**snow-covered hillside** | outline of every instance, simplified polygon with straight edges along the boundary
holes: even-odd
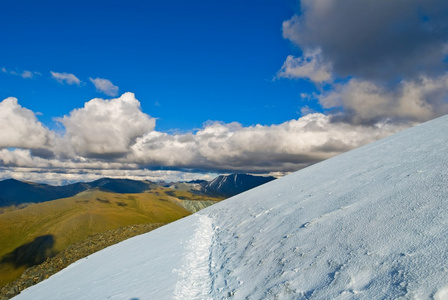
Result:
[[[448,299],[448,117],[442,117],[374,143],[325,161],[232,198],[155,231],[131,239],[106,249],[76,263],[45,281],[23,292],[16,299],[247,299],[399,299]]]

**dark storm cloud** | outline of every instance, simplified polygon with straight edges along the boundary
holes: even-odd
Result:
[[[448,51],[448,1],[444,0],[340,0],[336,1],[322,0],[301,0],[302,15],[296,16],[283,23],[283,35],[299,46],[302,50],[319,48],[325,60],[333,65],[333,70],[337,75],[342,77],[351,76],[371,80],[412,79],[420,75],[433,76],[444,71],[446,67],[443,61]]]

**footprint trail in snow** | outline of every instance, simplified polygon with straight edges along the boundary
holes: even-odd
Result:
[[[175,288],[175,294],[177,299],[187,300],[204,299],[212,299],[210,296],[211,287],[210,264],[210,249],[214,232],[211,218],[205,215],[200,215],[194,235],[191,240],[187,241],[184,263],[181,270],[177,270],[178,274],[178,281]]]

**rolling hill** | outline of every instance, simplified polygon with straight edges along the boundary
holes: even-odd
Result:
[[[35,204],[25,208],[0,214],[0,287],[20,276],[26,268],[39,264],[63,250],[68,246],[81,241],[92,235],[131,225],[146,224],[166,224],[191,214],[191,212],[212,204],[221,199],[196,195],[186,191],[176,191],[158,186],[145,193],[136,193],[128,194],[107,192],[98,187],[80,193],[71,197]],[[122,184],[118,187],[105,180],[106,184],[99,185],[108,189],[124,191]],[[135,191],[141,188],[133,182],[125,182],[127,190]]]
[[[77,262],[46,280],[22,292],[16,299],[288,299],[448,299],[448,225],[448,115],[407,130],[384,139],[319,163],[231,198],[163,227],[107,248]]]
[[[156,184],[146,181],[138,181],[126,179],[119,179],[104,178],[91,182],[85,183],[83,182],[71,184],[63,186],[55,186],[44,184],[29,182],[23,182],[13,179],[9,179],[0,181],[0,207],[15,205],[19,205],[25,203],[36,203],[74,196],[79,193],[90,189],[97,188],[106,191],[118,193],[140,193],[154,188]]]

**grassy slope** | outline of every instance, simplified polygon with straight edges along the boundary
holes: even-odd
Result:
[[[0,287],[20,276],[26,268],[42,261],[30,261],[29,257],[32,251],[38,251],[46,257],[56,254],[72,244],[81,241],[90,235],[133,224],[168,223],[190,214],[190,212],[176,203],[176,198],[200,201],[210,199],[184,191],[176,191],[166,188],[157,188],[146,193],[136,194],[121,194],[109,193],[97,190],[90,190],[71,197],[37,204],[18,210],[7,212],[0,215],[0,273]],[[14,249],[16,256],[12,255]],[[46,237],[37,240],[38,237]]]

